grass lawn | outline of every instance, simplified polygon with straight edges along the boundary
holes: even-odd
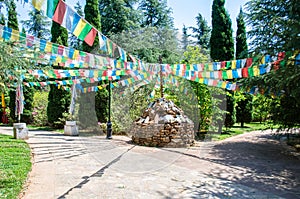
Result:
[[[252,122],[250,123],[244,124],[244,126],[245,127],[241,128],[239,123],[235,124],[232,128],[228,129],[223,129],[223,133],[221,134],[211,134],[208,136],[211,136],[211,139],[216,141],[219,140],[223,140],[230,137],[252,131],[261,130],[271,129],[271,126],[267,123]]]
[[[27,175],[31,168],[31,162],[30,149],[26,142],[22,140],[17,140],[12,137],[13,136],[3,135],[0,134],[0,199],[12,199],[17,198],[25,182]]]

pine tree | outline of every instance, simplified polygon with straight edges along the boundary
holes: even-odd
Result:
[[[221,61],[232,60],[234,57],[234,43],[232,35],[232,23],[228,13],[225,9],[224,4],[225,4],[225,0],[215,0],[213,1],[212,10],[212,29],[210,41],[210,47],[211,51],[210,52],[211,58],[215,61]]]
[[[0,19],[0,24],[4,26],[5,26],[5,19],[3,14],[1,14]]]
[[[102,29],[102,33],[105,35],[111,35],[111,32],[115,34],[124,31],[138,27],[138,16],[133,8],[133,2],[122,0],[100,0],[99,3],[99,7],[101,18]]]
[[[187,28],[184,24],[183,26],[182,33],[183,31],[182,39],[181,44],[182,42],[183,50],[186,51],[187,49],[188,44],[189,46],[189,36],[187,32],[188,29]]]
[[[19,30],[17,15],[16,10],[16,5],[14,1],[15,0],[11,0],[8,5],[8,19],[7,26],[10,28],[17,30]]]
[[[98,121],[102,122],[106,122],[107,116],[108,115],[107,108],[107,102],[108,98],[106,97],[107,91],[106,89],[101,89],[95,94],[94,92],[84,93],[81,94],[79,100],[80,104],[79,109],[80,115],[79,113],[79,118],[80,124],[82,128],[92,127],[96,126]],[[84,8],[85,19],[94,26],[97,30],[101,31],[101,21],[98,4],[98,0],[86,0],[86,4]],[[92,47],[88,46],[84,41],[82,45],[84,51],[89,52],[99,53],[99,40],[97,35],[94,43]],[[84,84],[83,84],[83,86],[89,86]]]
[[[143,18],[142,19],[142,27],[153,26],[151,27],[164,28],[173,28],[174,24],[173,19],[170,15],[171,15],[172,11],[167,5],[167,1],[165,0],[141,0],[141,1],[138,8],[142,13]]]
[[[246,32],[246,28],[244,20],[244,16],[242,8],[240,8],[240,12],[237,18],[237,25],[236,42],[236,59],[239,59],[246,58],[248,53],[247,37]]]
[[[207,25],[207,21],[201,16],[200,12],[196,18],[197,23],[197,27],[192,27],[192,28],[194,35],[193,37],[197,39],[197,41],[196,43],[202,47],[204,49],[209,49],[210,35],[211,28]]]
[[[55,85],[50,85],[50,90],[48,98],[47,114],[50,125],[55,125],[55,122],[59,122],[59,118],[62,118],[64,112],[68,112],[68,108],[70,104],[70,94],[69,92],[62,89]],[[66,29],[62,27],[57,23],[53,21],[52,23],[51,32],[52,37],[51,38],[51,42],[66,46],[68,46],[68,33]],[[54,69],[59,69],[62,67],[57,66],[53,66]],[[62,126],[57,126],[60,127]]]
[[[28,14],[30,19],[21,21],[21,22],[27,30],[28,33],[41,39],[47,39],[50,34],[49,28],[50,24],[50,21],[48,21],[46,16],[44,16],[43,11],[36,10],[33,6],[32,9]]]

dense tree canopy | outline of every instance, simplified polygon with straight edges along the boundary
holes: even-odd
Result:
[[[275,54],[281,51],[288,51],[295,50],[300,48],[300,14],[299,16],[300,9],[299,0],[252,0],[246,3],[247,17],[247,22],[249,25],[250,30],[248,34],[251,40],[251,50],[260,53],[270,53]]]
[[[273,121],[282,125],[282,127],[292,127],[300,124],[299,116],[300,112],[300,92],[299,87],[300,71],[299,62],[295,63],[295,57],[298,52],[295,50],[300,49],[300,22],[298,13],[300,12],[300,7],[297,0],[290,0],[286,1],[280,0],[273,1],[267,0],[252,0],[247,3],[247,20],[248,24],[251,28],[249,34],[251,38],[251,51],[263,54],[266,53],[273,55],[277,55],[280,51],[285,51],[285,60],[273,63],[273,69],[279,68],[277,70],[273,70],[265,75],[249,79],[244,80],[244,85],[251,88],[251,87],[256,86],[265,91],[265,94],[270,94],[278,97],[280,102],[272,105],[271,107],[272,117]]]
[[[225,0],[215,0],[213,1],[212,10],[212,30],[210,40],[210,47],[211,51],[210,52],[211,58],[215,61],[219,61],[232,60],[234,57],[234,43],[232,35],[232,23],[228,13],[225,9],[224,4],[225,4]]]

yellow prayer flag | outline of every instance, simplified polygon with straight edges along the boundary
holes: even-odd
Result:
[[[50,53],[52,52],[52,43],[48,41],[47,41],[45,49],[45,52]]]
[[[103,86],[97,86],[99,90],[100,89],[101,91],[102,87]]]
[[[236,60],[233,60],[232,63],[232,69],[236,69]]]
[[[87,21],[85,21],[81,18],[76,27],[73,33],[74,35],[78,37],[84,28],[87,23],[85,22]]]
[[[32,4],[36,10],[37,9],[39,12],[41,9],[42,5],[43,5],[45,0],[32,0]]]
[[[117,70],[116,73],[117,76],[120,76],[121,75],[121,71],[119,70]]]
[[[227,70],[226,73],[227,73],[227,77],[228,79],[232,79],[233,78],[232,71],[233,70]]]
[[[260,71],[258,67],[259,66],[253,66],[253,72],[254,76],[256,76],[260,75]]]
[[[75,50],[73,55],[73,59],[78,60],[79,56],[79,50]]]
[[[14,30],[13,28],[11,35],[11,41],[18,41],[19,40],[20,32],[18,30]]]
[[[200,78],[199,81],[199,83],[204,83],[204,79],[202,78]]]
[[[225,89],[227,85],[227,83],[223,81],[222,84],[222,86],[221,87]]]
[[[213,71],[213,63],[209,63],[209,71]]]

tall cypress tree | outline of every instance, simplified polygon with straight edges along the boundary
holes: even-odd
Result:
[[[236,20],[237,20],[237,24],[236,43],[236,59],[240,59],[247,58],[248,51],[247,40],[246,29],[244,20],[244,16],[242,8],[240,8],[240,11],[238,16]],[[241,127],[244,127],[244,123],[247,122],[251,122],[252,118],[252,96],[250,95],[240,93],[241,97],[236,97],[236,120],[241,123]]]
[[[212,29],[210,41],[210,52],[211,58],[215,61],[221,61],[232,60],[234,57],[234,43],[232,35],[232,23],[228,13],[225,9],[224,5],[226,0],[214,0],[212,7]],[[231,127],[235,122],[235,114],[233,94],[227,93],[227,109],[228,113],[226,114],[225,123],[225,127]]]
[[[207,49],[209,48],[210,36],[211,29],[210,28],[207,24],[207,22],[205,18],[203,18],[200,12],[196,18],[197,23],[197,27],[192,27],[192,28],[194,35],[193,37],[197,39],[197,44],[199,44],[203,49]]]
[[[52,125],[59,121],[59,118],[62,118],[64,112],[68,112],[68,108],[70,104],[70,94],[69,92],[62,89],[55,85],[50,85],[50,90],[48,98],[47,114],[48,118],[48,122]],[[57,23],[53,21],[52,24],[51,31],[52,39],[51,37],[51,42],[66,46],[68,46],[68,33],[66,29],[62,27]],[[57,66],[53,66],[54,69],[59,69],[62,67]]]
[[[93,127],[97,125],[97,120],[101,122],[106,122],[107,114],[107,90],[103,89],[96,92],[83,93],[80,95],[79,102],[80,102],[79,111],[80,112],[79,117],[80,125],[82,128]],[[98,30],[101,31],[101,21],[98,4],[98,0],[86,0],[86,4],[84,8],[85,19]],[[93,45],[94,46],[90,46],[83,41],[82,47],[84,51],[88,52],[92,52],[96,54],[99,53],[99,40],[97,35]],[[90,84],[84,85],[82,86],[90,86]]]
[[[225,9],[224,4],[225,4],[225,0],[215,0],[213,1],[212,10],[212,29],[210,41],[210,46],[211,50],[210,52],[211,58],[215,61],[221,61],[230,60],[234,58],[234,43],[232,35],[232,23],[228,13]]]
[[[246,32],[246,28],[244,20],[244,16],[242,8],[240,8],[240,12],[237,18],[237,25],[236,42],[236,59],[239,59],[246,58],[248,53],[247,37]]]

